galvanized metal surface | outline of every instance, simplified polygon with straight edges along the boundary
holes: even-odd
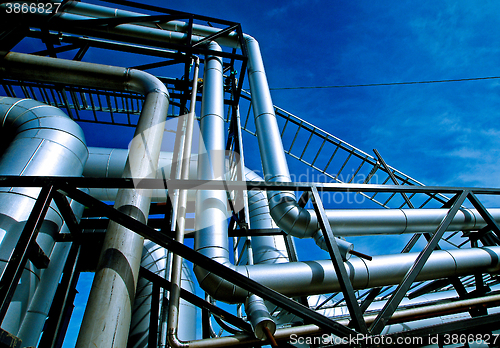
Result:
[[[476,209],[459,208],[459,203],[445,209],[341,210],[322,211],[323,230],[332,227],[326,245],[331,245],[332,234],[349,236],[383,234],[420,233],[435,230],[441,221],[447,219],[419,259],[416,254],[377,256],[371,262],[354,258],[343,265],[337,259],[335,265],[346,269],[354,290],[398,284],[404,279],[389,306],[396,305],[414,280],[437,279],[468,274],[498,272],[499,247],[458,249],[431,252],[445,230],[471,231],[474,236],[484,242],[489,229],[500,233],[496,221],[499,210],[486,210],[474,194],[490,193],[499,194],[499,189],[416,187],[408,186],[419,183],[345,143],[332,138],[321,130],[273,106],[258,45],[255,39],[243,35],[240,28],[231,23],[222,29],[177,21],[155,23],[142,14],[138,24],[129,23],[130,16],[138,17],[137,13],[81,3],[71,2],[54,23],[54,28],[63,28],[77,35],[86,32],[105,39],[127,38],[136,44],[144,39],[152,46],[164,44],[173,45],[188,42],[192,53],[201,48],[202,44],[215,39],[219,44],[241,48],[249,57],[249,76],[256,131],[260,148],[266,182],[247,174],[247,182],[236,182],[231,187],[236,190],[252,189],[249,201],[253,206],[249,211],[252,229],[279,227],[296,237],[320,236],[317,214],[303,208],[291,191],[298,189],[346,192],[358,192],[386,207],[393,204],[392,198],[399,194],[408,194],[406,204],[417,195],[426,195],[428,201],[446,202],[441,193],[468,195]],[[237,58],[234,52],[217,54],[218,48],[213,44],[209,49],[214,55],[206,59],[201,128],[208,154],[200,157],[198,181],[173,180],[169,182],[169,189],[184,191],[202,184],[205,190],[198,191],[196,218],[197,222],[195,247],[201,254],[229,267],[225,279],[221,279],[222,269],[217,264],[195,265],[201,286],[215,297],[230,302],[244,302],[252,289],[268,300],[273,300],[299,315],[341,335],[347,335],[355,333],[294,304],[261,286],[267,286],[289,296],[305,296],[313,294],[328,294],[342,290],[331,260],[288,262],[280,236],[252,236],[251,252],[239,259],[239,266],[232,265],[229,259],[226,195],[227,182],[211,183],[205,181],[220,178],[224,172],[224,101],[222,63],[225,58]],[[88,308],[91,318],[106,307],[106,322],[112,330],[104,332],[107,337],[118,337],[112,344],[107,338],[95,339],[91,337],[103,328],[103,321],[87,318],[83,325],[80,346],[86,341],[105,346],[124,345],[133,289],[137,280],[138,260],[137,252],[142,248],[142,238],[112,222],[104,250],[120,250],[127,262],[107,264],[103,268],[108,275],[99,272]],[[160,122],[160,115],[151,123],[143,123],[144,115],[158,109],[165,110],[168,103],[163,85],[143,72],[124,71],[126,82],[117,77],[119,70],[64,61],[62,69],[68,82],[88,88],[98,81],[102,88],[121,89],[159,97],[152,102],[146,98],[136,134],[148,133],[148,142],[157,143],[161,136],[159,130],[148,130]],[[332,156],[343,151],[348,153],[347,158],[333,177],[340,184],[293,183],[288,170],[285,153],[314,168],[319,152],[308,158],[308,146],[318,133],[322,141],[321,150],[330,143],[337,147]],[[59,78],[52,68],[61,61],[9,54],[2,61],[3,75],[14,79],[27,71],[34,80],[49,81]],[[125,211],[141,220],[147,219],[150,197],[132,194],[125,187],[145,188],[151,184],[163,187],[165,181],[140,181],[117,181],[120,187],[116,207],[131,206]],[[142,144],[133,142],[128,169],[123,173],[123,163],[117,172],[121,175],[138,179],[155,176],[159,148],[151,144],[153,153],[135,152]],[[356,184],[354,178],[347,184],[340,177],[352,158],[361,161],[355,172],[362,173],[370,165],[369,176],[373,177],[380,170],[390,171],[402,182],[403,186],[387,185],[387,180],[377,185]],[[220,346],[256,343],[247,337],[190,342],[189,346]],[[142,227],[137,227],[130,221],[129,227],[169,246],[167,240]],[[285,148],[280,140],[291,125],[297,126],[291,146]],[[392,314],[392,307],[375,320],[375,332],[379,333]],[[288,334],[316,334],[320,331],[303,327],[289,328]],[[306,133],[308,139],[304,148],[293,147],[299,132]],[[131,268],[127,277],[111,275],[120,264]],[[355,300],[353,290],[343,288],[352,305]],[[195,255],[175,244],[179,247],[179,254],[196,259]],[[99,74],[108,72],[115,76],[105,83]],[[187,345],[177,339],[182,337],[174,333],[173,346]],[[286,120],[285,128],[279,129],[276,115]],[[468,285],[475,281],[480,288],[479,276],[473,277],[463,283]],[[40,240],[42,249],[50,248],[52,242]],[[68,26],[76,19],[88,20],[74,27]],[[102,154],[106,167],[113,153]],[[261,202],[265,189],[270,203]],[[436,307],[429,310],[430,315],[440,315]],[[359,312],[353,311],[359,325],[362,319]],[[110,168],[93,172],[105,176]],[[110,307],[95,296],[103,295],[103,301],[112,301]],[[379,200],[380,193],[387,193],[388,200]],[[235,271],[249,277],[247,284]],[[106,192],[108,198],[115,199],[115,192]],[[326,174],[331,159],[326,167],[318,169]],[[178,271],[173,286],[179,286]],[[284,338],[283,331],[277,330],[277,337]],[[112,294],[108,285],[116,281]],[[114,186],[105,179],[102,186]],[[114,24],[105,29],[99,24]],[[491,237],[487,243],[497,244]],[[68,188],[72,195],[79,195]],[[323,225],[328,219],[330,226]],[[175,330],[175,323],[169,326]]]

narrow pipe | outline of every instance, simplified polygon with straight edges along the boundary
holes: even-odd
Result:
[[[244,34],[249,57],[248,69],[250,88],[252,92],[252,101],[259,144],[263,165],[266,180],[273,182],[287,182],[291,181],[285,157],[267,80],[258,42],[251,36]],[[292,235],[300,238],[313,237],[322,246],[317,219],[315,214],[298,206],[294,196],[289,192],[269,191],[268,195],[272,216],[280,228]],[[186,39],[188,24],[180,21],[171,21],[167,23],[161,23],[162,30],[149,27],[144,22],[140,25],[130,24],[120,25],[112,29],[117,33],[134,35],[143,38],[147,30],[148,37],[160,41],[173,42],[181,42]],[[83,18],[104,17],[140,16],[141,14],[135,12],[116,10],[100,6],[74,2],[66,9],[72,14],[64,13],[59,17],[64,20],[66,15],[82,16]],[[201,39],[206,36],[216,33],[219,29],[196,24],[193,24],[193,42]],[[229,47],[240,47],[240,43],[236,39],[236,33],[232,32],[226,38],[218,38],[216,42]],[[96,29],[96,34],[106,36],[105,32]],[[363,230],[359,230],[350,235],[364,234]],[[346,257],[350,256],[346,245]],[[400,233],[414,233],[409,231]],[[336,234],[336,229],[332,226]],[[337,241],[342,244],[341,240]]]
[[[137,70],[30,55],[11,52],[2,55],[0,74],[12,78],[27,78],[39,81],[72,84],[89,87],[105,88],[145,94],[145,100],[132,142],[124,177],[142,178],[155,176],[169,101],[168,92],[162,82],[150,74]],[[98,267],[90,295],[77,343],[78,347],[88,346],[93,344],[110,347],[123,346],[127,340],[132,306],[138,274],[143,242],[143,238],[118,224],[111,222],[107,231]],[[144,222],[148,216],[151,191],[119,190],[115,204],[115,208],[125,212]]]
[[[326,210],[328,219],[333,230],[337,236],[346,237],[370,235],[407,234],[430,232],[435,231],[447,213],[449,209],[332,209]],[[89,157],[83,173],[84,176],[93,177],[121,177],[126,162],[127,150],[89,147]],[[476,209],[461,208],[448,228],[449,231],[468,231],[479,230],[487,225]],[[256,218],[252,228],[277,228],[272,219],[261,209],[270,210],[260,205],[250,214]],[[90,188],[90,194],[99,199],[115,201],[117,189],[98,189]],[[172,153],[161,152],[159,166],[167,176],[170,172]],[[264,191],[256,190],[250,190],[249,195],[256,196],[250,200],[255,205],[263,199],[267,199]],[[245,169],[245,181],[262,181],[261,177],[249,169]],[[190,170],[189,179],[195,179],[197,170],[196,155],[190,159]],[[282,258],[278,255],[260,255],[256,253],[255,263],[260,263],[269,258]],[[154,201],[164,201],[166,196],[163,189],[153,193]],[[487,209],[495,220],[500,221],[500,208]],[[280,242],[276,247],[282,251],[284,246]],[[192,195],[187,198],[193,202],[196,196]],[[258,237],[265,240],[269,237]],[[255,250],[257,244],[253,244]]]
[[[393,316],[389,321],[390,325],[386,327],[384,334],[390,330],[391,333],[406,330],[408,326],[396,326],[395,323],[420,319],[424,319],[412,325],[412,329],[428,326],[432,324],[437,324],[434,320],[436,316],[443,321],[460,320],[461,318],[446,316],[452,313],[459,313],[468,311],[471,306],[480,306],[484,305],[486,308],[497,307],[500,303],[500,295],[492,295],[473,299],[454,301],[454,302],[411,309],[398,311]],[[241,334],[213,339],[207,339],[194,341],[190,342],[189,348],[200,348],[246,346],[261,344],[260,340],[246,334]],[[307,337],[311,337],[321,335],[325,333],[322,329],[315,325],[311,324],[305,325],[278,329],[273,336],[277,341],[288,341],[292,338]],[[369,324],[374,320],[375,315],[365,316],[365,321]],[[349,324],[349,319],[338,320],[338,323],[345,325]],[[433,318],[430,324],[425,318]],[[333,338],[329,334],[327,338]],[[318,339],[318,342],[325,342]]]
[[[180,300],[180,293],[182,270],[182,258],[176,254],[172,254],[172,264],[171,287],[168,306],[167,331],[167,338],[173,346],[180,346],[181,342],[178,337],[179,315],[181,301]],[[190,109],[187,117],[185,134],[184,135],[184,145],[182,149],[181,166],[181,179],[188,180],[190,171],[190,162],[194,132],[195,115],[197,92],[199,65],[199,57],[194,57],[195,70],[194,70]],[[176,240],[181,243],[184,243],[184,236],[186,220],[187,200],[188,190],[182,189],[179,193],[178,206],[173,205],[177,210],[176,219],[177,217]]]
[[[223,263],[246,275],[289,296],[299,296],[326,293],[339,290],[336,278],[330,261],[324,260],[306,262],[288,263],[283,254],[284,248],[273,241],[262,243],[262,249],[256,252],[256,256],[263,264],[248,266],[233,266],[227,257],[222,259]],[[344,219],[340,225],[349,230],[361,230],[360,226],[400,226],[395,231],[435,228],[438,224],[440,216],[447,213],[447,209],[429,209],[419,210],[415,218],[411,217],[412,210],[394,210],[372,209],[374,210],[345,210],[333,211],[333,215],[340,219],[342,215],[351,216],[359,216],[361,220]],[[396,285],[402,276],[400,272],[409,269],[417,254],[408,255],[374,256],[372,262],[356,259],[346,262],[346,268],[352,272],[353,286],[358,289],[381,285]],[[476,263],[478,267],[496,266],[496,251],[489,258],[487,251],[496,249],[476,249],[470,249],[435,252],[436,258],[431,258],[423,272],[427,280],[435,276],[445,277],[456,273],[465,274],[473,273],[474,269],[466,264],[470,254],[470,264]],[[247,294],[239,291],[231,284],[215,276],[209,272],[204,272],[198,267],[201,286],[216,299],[229,302],[243,302]],[[264,192],[251,190],[249,194],[249,201],[251,224],[256,228],[269,228],[274,226],[270,218]],[[478,211],[470,209],[459,211],[454,227],[460,229],[468,226],[481,227]],[[212,235],[203,245],[205,249],[211,245],[222,245],[227,242],[227,236],[222,234]],[[255,173],[247,170],[245,179],[250,180],[257,178]],[[443,273],[436,275],[432,269],[438,267],[441,262],[443,266]],[[499,213],[498,209],[489,211],[495,216]],[[383,217],[377,220],[379,212]],[[394,265],[394,267],[387,269],[387,265]],[[268,250],[271,246],[277,250]],[[436,225],[430,224],[433,220]],[[398,222],[403,221],[403,226]],[[370,283],[365,282],[370,278]],[[420,221],[426,221],[424,225]]]

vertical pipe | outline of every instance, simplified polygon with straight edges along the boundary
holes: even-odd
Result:
[[[106,235],[98,266],[77,342],[77,347],[90,347],[94,345],[101,347],[124,347],[127,341],[131,317],[131,312],[137,281],[143,243],[143,237],[114,222],[110,222]],[[164,87],[160,89],[154,89],[147,94],[131,146],[126,168],[123,177],[145,178],[154,176],[156,172],[163,133],[163,125],[166,119],[168,106],[168,93]],[[148,190],[129,190],[121,189],[113,207],[146,224],[152,193]]]
[[[180,299],[180,290],[182,274],[182,258],[178,255],[174,253],[172,256],[172,261],[171,288],[169,300],[169,308],[167,322],[167,336],[172,345],[179,345],[178,334],[178,326]],[[199,67],[199,61],[198,57],[194,57],[195,66],[190,106],[190,110],[187,118],[185,135],[184,136],[184,145],[181,160],[181,179],[185,180],[189,179],[190,165],[190,160],[192,148],[192,143],[194,130],[197,90]],[[178,205],[176,214],[173,214],[177,217],[176,240],[183,244],[186,219],[187,198],[188,190],[182,189],[179,193]],[[172,224],[176,223],[173,220]]]
[[[201,136],[199,150],[198,179],[207,180],[214,180],[223,178],[225,161],[224,154],[225,147],[224,124],[222,58],[215,56],[207,56],[205,65],[204,86],[200,126]],[[196,202],[195,241],[195,250],[206,256],[230,266],[227,233],[227,220],[228,216],[226,192],[222,191],[198,190]],[[195,265],[194,274],[205,273],[199,265]],[[212,50],[220,50],[219,45],[213,42],[208,46]]]
[[[80,176],[88,154],[83,133],[78,125],[59,109],[30,99],[21,99],[2,97],[0,101],[1,138],[4,143],[2,157],[0,163],[0,174],[7,175],[32,176],[30,175],[70,175]],[[18,240],[40,189],[36,188],[7,188],[0,188],[0,259],[8,260]],[[1,327],[13,334],[17,334],[31,299],[34,294],[41,272],[28,263],[5,319]],[[47,255],[51,254],[54,244],[54,237],[62,224],[62,219],[55,206],[51,206],[40,229],[37,242]],[[0,270],[5,267],[5,260],[0,265]]]
[[[152,297],[154,295],[152,290],[153,286],[151,282],[141,277],[138,281],[130,328],[130,332],[127,347],[134,348],[138,348],[147,347],[147,343],[149,338],[150,316]],[[166,250],[150,241],[145,241],[143,251],[141,262],[141,266],[156,274],[164,278],[166,267]]]
[[[21,54],[10,52],[0,58],[1,73],[12,78],[23,78],[29,75],[32,80],[73,84],[81,86],[105,88],[140,93],[146,96],[127,161],[124,177],[145,178],[155,175],[169,102],[168,92],[163,83],[150,74],[137,70]],[[111,221],[107,231],[98,267],[77,342],[77,347],[102,346],[108,347],[125,346],[130,325],[131,309],[134,297],[143,243],[142,237]],[[115,208],[145,223],[149,211],[151,190],[119,190],[115,204]]]
[[[71,248],[72,243],[60,242],[56,243],[50,256],[50,262],[48,268],[44,271],[39,284],[36,290],[20,329],[17,336],[22,340],[23,347],[36,346],[42,331],[61,277],[65,263]],[[79,219],[83,212],[84,206],[74,201],[70,202],[75,215]],[[60,233],[69,233],[68,225],[65,222],[61,229]]]

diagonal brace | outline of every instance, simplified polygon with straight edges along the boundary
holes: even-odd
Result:
[[[52,199],[53,186],[44,186],[42,188],[20,236],[17,244],[12,253],[0,279],[0,324],[3,320],[7,312],[10,303],[20,279],[23,271],[28,260],[30,250],[35,246],[39,229],[43,221]]]
[[[357,335],[357,333],[341,324],[310,309],[292,300],[280,293],[249,278],[226,266],[201,254],[165,235],[162,235],[152,228],[129,216],[111,207],[89,195],[75,188],[68,185],[62,184],[59,190],[63,192],[78,202],[91,208],[101,211],[103,215],[163,247],[196,264],[203,265],[204,268],[242,288],[263,298],[299,317],[304,318],[305,322],[314,324],[322,328],[327,332],[332,333],[340,337],[352,337]]]
[[[483,205],[472,192],[470,192],[468,197],[470,201],[483,218],[487,224],[488,227],[499,237],[500,237],[500,227],[487,210]]]
[[[184,289],[180,288],[180,296],[190,303],[202,309],[205,309],[213,313],[213,314],[244,331],[249,333],[253,333],[253,330],[248,322],[208,302]],[[171,289],[171,282],[141,266],[139,275],[147,280],[157,284],[164,289]]]
[[[355,295],[353,287],[348,275],[337,244],[329,223],[316,186],[312,186],[312,201],[321,229],[323,233],[330,256],[342,290],[343,295],[352,318],[354,327],[362,333],[368,333],[367,327]]]
[[[409,289],[411,285],[417,277],[423,267],[440,240],[461,206],[469,194],[468,189],[461,192],[458,197],[454,202],[452,207],[437,229],[433,236],[424,249],[419,254],[414,264],[407,273],[391,297],[387,302],[372,324],[370,330],[372,334],[379,334],[395,311]]]

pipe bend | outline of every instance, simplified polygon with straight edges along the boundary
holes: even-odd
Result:
[[[145,95],[154,92],[164,94],[170,100],[169,92],[163,83],[156,77],[146,72],[140,70],[132,69],[126,69],[126,73],[127,81],[124,87],[129,91],[139,93]]]
[[[249,296],[249,292],[241,288],[205,269],[196,264],[193,268],[195,275],[198,280],[199,286],[213,298],[216,300],[228,303],[240,303],[245,298]],[[227,260],[224,265],[235,271],[248,277],[248,270],[246,266],[234,266]]]
[[[18,140],[23,139],[38,139],[53,143],[56,148],[65,149],[58,152],[61,156],[67,159],[70,155],[72,160],[79,164],[80,172],[82,171],[89,154],[86,144],[84,133],[78,124],[71,119],[61,109],[30,99],[22,99],[7,97],[0,97],[0,122],[3,129],[4,137]],[[60,173],[52,172],[52,176]],[[39,169],[44,170],[42,165]]]

